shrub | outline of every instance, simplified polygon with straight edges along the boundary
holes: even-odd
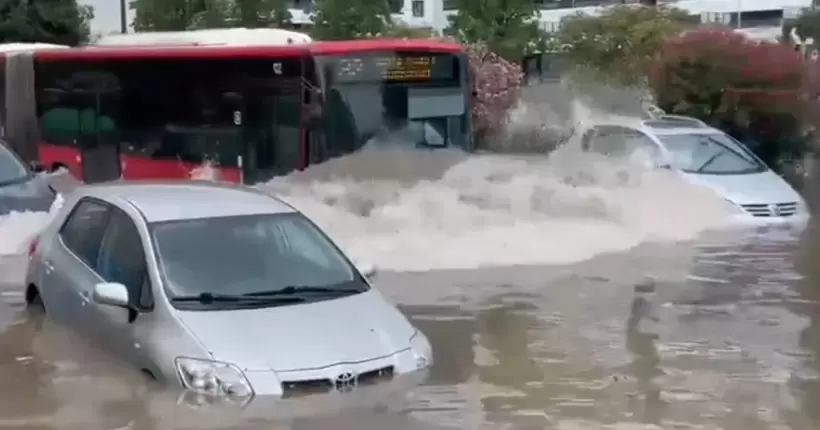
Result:
[[[739,139],[744,140],[768,163],[774,166],[780,157],[794,155],[802,150],[804,135],[801,120],[806,108],[804,93],[805,68],[801,59],[788,45],[753,41],[732,30],[712,27],[690,31],[667,43],[650,74],[650,84],[655,94],[657,104],[667,112],[695,116],[729,132]]]
[[[647,66],[663,48],[665,41],[680,34],[687,25],[687,14],[679,9],[664,7],[637,7],[630,5],[619,5],[606,8],[599,14],[593,15],[580,13],[565,17],[556,36],[556,44],[563,48],[568,59],[595,80],[610,83],[629,85],[643,84]]]

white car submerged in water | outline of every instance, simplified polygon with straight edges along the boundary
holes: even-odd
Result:
[[[670,115],[662,115],[655,119],[640,121],[620,121],[609,123],[598,122],[587,130],[582,139],[582,149],[612,156],[627,157],[637,152],[645,154],[655,166],[671,169],[679,173],[690,183],[710,188],[726,200],[733,222],[752,225],[789,224],[804,225],[810,217],[805,201],[786,181],[770,169],[745,146],[728,135],[696,119]]]

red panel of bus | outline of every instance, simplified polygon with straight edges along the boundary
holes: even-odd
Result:
[[[115,179],[184,179],[216,171],[221,179],[234,182],[257,182],[361,149],[368,140],[407,129],[418,144],[431,147],[455,146],[470,147],[466,63],[457,44],[423,40],[374,39],[279,46],[193,46],[99,47],[37,51],[33,53],[34,96],[40,134],[39,157],[48,168],[64,167],[81,180],[93,182]]]

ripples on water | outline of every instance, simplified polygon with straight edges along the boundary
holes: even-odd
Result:
[[[0,334],[0,380],[13,389],[0,402],[0,427],[23,428],[339,428],[331,423],[349,423],[350,428],[568,428],[633,428],[816,429],[820,422],[820,386],[817,381],[820,334],[814,275],[801,267],[802,257],[813,248],[787,235],[735,237],[730,244],[647,245],[626,254],[603,256],[572,266],[506,268],[383,274],[378,285],[431,339],[438,358],[428,381],[382,411],[368,411],[368,407],[325,416],[317,409],[315,417],[279,422],[252,421],[224,412],[217,414],[176,405],[177,394],[160,392],[93,349],[24,311],[19,292],[4,291],[1,316],[6,330]],[[308,401],[301,410],[311,411]]]

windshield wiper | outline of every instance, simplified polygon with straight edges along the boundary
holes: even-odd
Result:
[[[246,294],[242,297],[253,297],[257,298],[272,297],[291,297],[303,293],[319,293],[342,294],[353,294],[362,292],[363,290],[358,288],[340,287],[327,287],[305,286],[288,286],[280,289],[261,291]]]
[[[712,137],[708,136],[703,136],[704,139],[711,143],[712,143],[721,148],[721,151],[717,153],[712,156],[702,164],[699,168],[694,171],[697,173],[702,173],[706,168],[723,155],[727,153],[730,153],[747,162],[755,168],[757,163],[753,160],[749,160],[745,155]]]
[[[702,173],[706,168],[723,155],[727,153],[726,151],[722,150],[712,156],[702,164],[699,168],[694,171],[697,173]]]
[[[194,295],[178,296],[171,298],[171,301],[178,302],[198,302],[204,304],[209,304],[219,302],[234,302],[249,302],[253,303],[262,302],[301,302],[305,299],[297,296],[288,296],[271,298],[269,297],[262,297],[251,295],[215,294],[206,292]]]

